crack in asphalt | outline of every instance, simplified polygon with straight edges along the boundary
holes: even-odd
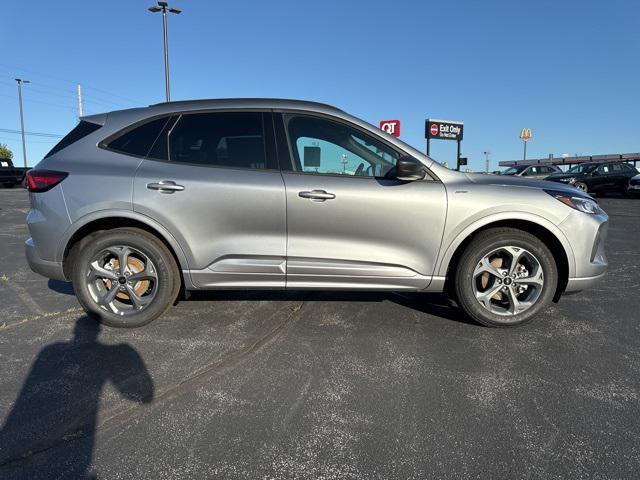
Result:
[[[221,360],[196,370],[181,381],[165,389],[155,396],[152,402],[146,405],[135,405],[118,411],[106,418],[92,430],[87,431],[87,424],[81,425],[73,431],[38,447],[0,461],[0,468],[11,465],[72,442],[96,435],[99,431],[103,432],[158,406],[165,401],[172,399],[201,384],[203,380],[212,376],[221,374],[230,369],[235,367],[256,355],[281,337],[289,327],[295,323],[296,317],[306,303],[303,299],[299,304],[292,308],[285,319],[265,335],[247,347],[231,353]]]
[[[4,322],[0,324],[0,331],[4,331],[32,321],[48,318],[83,312],[83,309],[79,307],[73,307],[62,311],[58,311],[48,312],[42,314],[24,318],[13,322]]]
[[[37,315],[41,315],[45,314],[45,312],[32,297],[26,289],[20,285],[15,282],[10,281],[9,277],[6,275],[2,275],[0,278],[0,282],[8,288],[12,290],[16,296],[20,299],[27,308]]]

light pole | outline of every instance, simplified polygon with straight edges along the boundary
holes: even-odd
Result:
[[[21,89],[23,84],[30,83],[30,81],[18,78],[14,79],[17,83],[19,104],[20,119],[23,156],[24,167],[27,168],[27,158],[25,137],[24,126],[23,108],[22,99],[22,93]]]
[[[147,9],[153,13],[162,12],[163,24],[164,59],[165,71],[165,79],[166,101],[170,102],[170,91],[169,68],[168,45],[167,16],[167,12],[177,14],[181,13],[181,9],[172,7],[169,7],[168,2],[164,1],[158,1],[156,5],[150,7]]]
[[[486,173],[490,172],[489,171],[489,156],[491,152],[490,151],[487,151],[483,152],[485,156],[485,162]]]

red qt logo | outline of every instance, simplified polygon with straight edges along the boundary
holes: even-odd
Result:
[[[400,120],[385,120],[380,122],[380,129],[391,135],[395,137],[400,137]]]

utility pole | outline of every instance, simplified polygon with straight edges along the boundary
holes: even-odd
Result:
[[[491,152],[490,151],[487,151],[483,152],[485,156],[485,168],[487,174],[489,171],[489,156]]]
[[[77,86],[77,91],[78,111],[78,121],[80,121],[80,118],[84,115],[83,112],[83,108],[82,95],[81,86],[79,83]]]
[[[157,4],[147,9],[153,13],[162,12],[163,26],[164,59],[165,75],[165,81],[166,101],[170,102],[170,91],[169,68],[168,45],[167,15],[167,12],[178,14],[182,12],[180,8],[169,7],[168,2],[164,1],[158,1]]]
[[[24,167],[27,168],[27,158],[25,137],[24,124],[23,106],[22,97],[22,84],[30,83],[30,81],[18,78],[16,78],[17,86],[18,90],[19,106],[20,117],[21,133],[23,156]]]

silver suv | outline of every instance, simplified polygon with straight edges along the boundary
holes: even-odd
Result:
[[[392,136],[334,107],[313,102],[260,99],[235,99],[173,102],[85,117],[28,175],[31,206],[27,219],[31,235],[25,246],[30,268],[50,278],[71,280],[83,309],[109,326],[138,327],[160,316],[183,291],[214,289],[291,289],[447,292],[470,317],[487,326],[521,325],[566,291],[582,290],[603,276],[608,264],[603,249],[608,217],[592,198],[572,187],[557,183],[451,171]]]

